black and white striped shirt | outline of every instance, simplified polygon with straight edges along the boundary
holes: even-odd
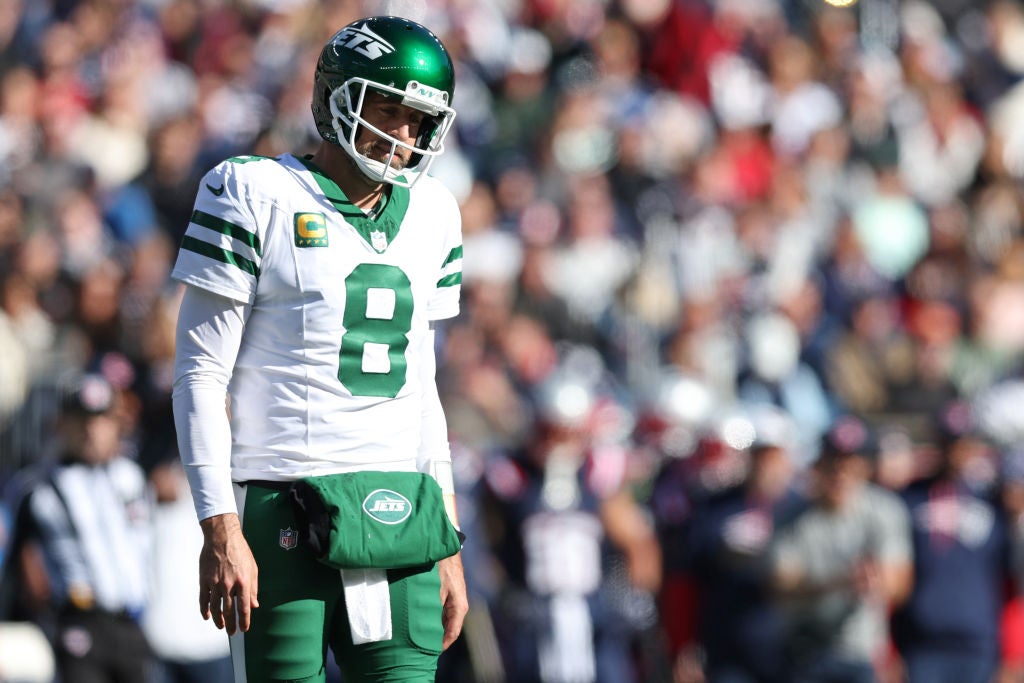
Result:
[[[149,560],[152,544],[150,502],[145,476],[140,467],[129,459],[119,457],[105,464],[64,463],[57,465],[34,488],[28,502],[50,579],[55,605],[93,606],[111,612],[139,613],[146,603],[150,576]]]

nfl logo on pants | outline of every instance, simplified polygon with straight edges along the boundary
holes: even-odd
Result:
[[[295,548],[298,542],[298,532],[290,528],[280,530],[279,540],[279,544],[283,549],[288,550]]]

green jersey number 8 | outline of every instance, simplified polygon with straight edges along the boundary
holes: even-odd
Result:
[[[391,265],[363,263],[356,267],[345,280],[346,302],[343,320],[346,331],[342,336],[339,357],[338,379],[353,396],[395,397],[406,382],[407,370],[406,350],[409,344],[408,334],[412,328],[413,298],[410,280],[401,269]]]

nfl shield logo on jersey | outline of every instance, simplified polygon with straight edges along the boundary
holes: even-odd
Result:
[[[298,532],[290,528],[280,530],[279,540],[279,544],[283,549],[290,550],[298,546]]]
[[[378,252],[382,252],[387,248],[388,244],[387,238],[384,232],[379,230],[375,230],[370,233],[372,247]]]

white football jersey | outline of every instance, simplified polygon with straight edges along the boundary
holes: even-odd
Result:
[[[414,467],[421,429],[421,366],[430,322],[458,315],[462,262],[461,222],[457,201],[442,184],[427,176],[409,189],[395,186],[381,212],[371,218],[347,200],[337,185],[304,160],[286,154],[278,158],[238,157],[219,164],[202,179],[193,213],[172,276],[180,281],[252,305],[229,387],[233,480],[285,479],[371,467],[382,469]]]

